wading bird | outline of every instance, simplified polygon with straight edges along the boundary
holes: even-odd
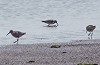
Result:
[[[17,42],[17,45],[20,37],[26,34],[27,33],[19,32],[21,31],[16,31],[10,30],[8,34],[6,36],[11,33],[11,35],[16,38],[17,38],[17,41],[14,42],[15,44]]]
[[[96,27],[97,26],[89,25],[86,27],[86,34],[88,30],[89,33],[88,36],[91,36],[91,40],[92,38],[93,32]],[[89,38],[89,39],[90,39],[90,38]]]
[[[57,21],[55,20],[44,20],[46,21],[41,21],[48,24],[49,27],[51,24],[55,24],[56,23],[57,25],[55,26],[58,26],[58,24]]]

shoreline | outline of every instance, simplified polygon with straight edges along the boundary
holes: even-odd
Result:
[[[15,45],[17,44],[9,45],[4,45],[0,47],[0,65],[77,65],[79,63],[94,63],[99,65],[100,63],[100,40],[98,39],[94,40],[78,40],[70,42],[58,43],[51,43],[35,44],[23,44]],[[51,47],[52,46],[54,47]]]

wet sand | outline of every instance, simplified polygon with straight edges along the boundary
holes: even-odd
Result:
[[[70,42],[62,43],[50,43],[34,44],[23,44],[15,45],[17,44],[11,45],[5,45],[0,47],[0,65],[77,65],[79,63],[95,63],[99,65],[100,63],[100,40],[79,40]]]

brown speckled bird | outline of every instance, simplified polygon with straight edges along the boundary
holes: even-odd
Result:
[[[92,38],[93,32],[96,27],[97,26],[92,25],[88,25],[86,28],[86,33],[88,31],[89,32],[88,36],[92,35],[91,36],[91,40]]]
[[[6,36],[11,33],[11,35],[16,38],[17,38],[17,41],[14,42],[15,44],[17,42],[17,45],[20,37],[26,34],[27,33],[19,32],[21,31],[16,31],[10,30],[8,34]]]

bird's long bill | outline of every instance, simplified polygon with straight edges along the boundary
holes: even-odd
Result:
[[[46,22],[44,21],[43,21],[41,22]]]
[[[11,33],[9,32],[6,36]]]
[[[57,22],[57,27],[59,25]]]

